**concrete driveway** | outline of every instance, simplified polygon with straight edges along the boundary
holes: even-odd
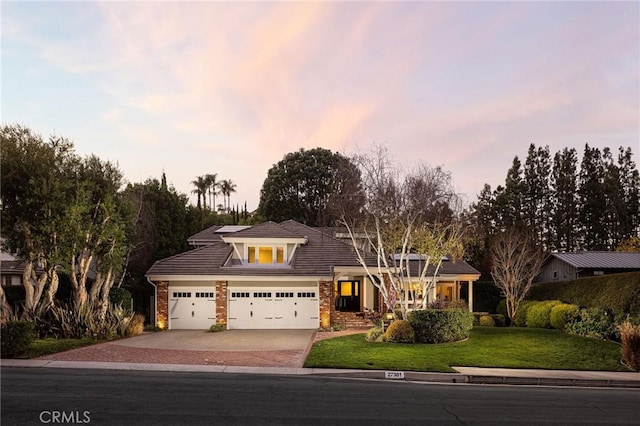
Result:
[[[164,364],[215,365],[259,367],[302,367],[314,340],[316,330],[230,330],[213,333],[206,331],[184,330],[172,330],[153,333],[75,349],[41,357],[44,360],[93,362]]]
[[[311,343],[316,330],[227,330],[214,333],[202,330],[169,330],[161,332],[150,333],[118,341],[118,345],[138,348],[206,351],[271,351],[294,350],[306,350]]]

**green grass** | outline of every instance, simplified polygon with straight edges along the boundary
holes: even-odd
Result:
[[[29,359],[66,351],[72,349],[91,345],[104,342],[102,340],[90,339],[65,339],[48,338],[44,339],[36,339],[30,346],[26,353],[22,358],[29,358]]]
[[[620,347],[617,343],[570,335],[557,330],[522,328],[511,327],[507,328],[475,327],[468,340],[454,343],[436,344],[414,344],[372,343],[365,341],[363,333],[315,342],[305,362],[305,367],[342,368],[420,371],[453,372],[452,366],[496,367],[511,368],[630,371],[620,363],[621,353]]]

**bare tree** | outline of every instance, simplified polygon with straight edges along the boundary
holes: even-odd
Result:
[[[417,291],[422,295],[421,307],[426,307],[435,286],[435,278],[445,255],[456,257],[461,255],[462,228],[452,221],[458,200],[452,188],[450,175],[440,168],[422,165],[405,175],[391,162],[386,148],[377,146],[371,154],[357,156],[354,160],[360,167],[362,178],[362,194],[365,199],[363,210],[355,212],[343,211],[341,223],[347,228],[359,261],[372,282],[378,289],[388,310],[392,312],[398,307],[404,319],[409,311],[409,296],[415,304]],[[418,276],[412,278],[410,265],[411,261],[419,261]],[[429,265],[435,265],[435,274],[427,276]],[[375,267],[366,258],[372,254],[376,257]]]
[[[506,298],[507,315],[510,319],[514,318],[522,301],[531,287],[534,280],[539,274],[544,260],[544,253],[535,243],[527,232],[515,227],[511,227],[497,234],[491,245],[490,252],[493,260],[492,275],[496,286],[502,290]]]

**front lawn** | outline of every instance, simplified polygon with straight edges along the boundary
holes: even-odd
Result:
[[[621,353],[620,346],[616,343],[570,335],[557,330],[509,327],[476,327],[472,331],[469,339],[461,342],[440,344],[416,344],[370,343],[364,340],[364,333],[315,342],[305,362],[305,367],[337,368],[448,372],[453,372],[452,366],[554,369],[582,370],[630,371],[620,363]]]
[[[29,358],[29,359],[65,351],[72,349],[91,345],[104,342],[104,340],[88,339],[89,338],[81,339],[45,338],[47,339],[36,339],[29,347],[26,353],[22,358]]]

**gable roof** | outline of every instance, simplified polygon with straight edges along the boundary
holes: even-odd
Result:
[[[561,260],[576,268],[603,269],[640,269],[640,252],[613,252],[596,251],[592,252],[562,253],[552,253],[550,256]]]

